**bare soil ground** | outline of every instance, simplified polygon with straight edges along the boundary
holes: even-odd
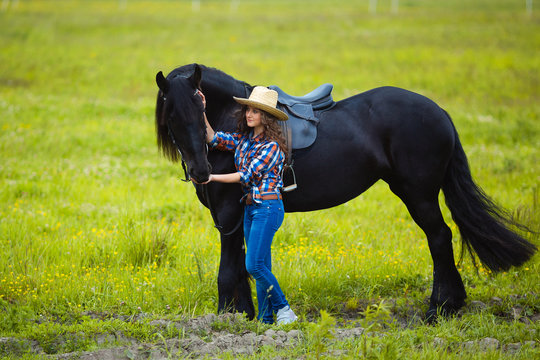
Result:
[[[241,314],[210,314],[195,318],[179,321],[162,319],[148,320],[151,315],[142,313],[138,316],[129,318],[119,315],[88,313],[87,316],[97,319],[110,318],[133,322],[143,322],[155,329],[155,340],[143,343],[134,337],[120,331],[93,335],[89,340],[86,334],[76,334],[61,336],[49,342],[11,338],[0,338],[0,355],[16,356],[25,353],[31,353],[57,359],[112,360],[198,358],[216,358],[227,352],[234,357],[254,355],[266,346],[276,349],[284,349],[299,346],[308,346],[309,335],[306,330],[273,328],[255,332]],[[435,337],[431,345],[454,349],[459,348],[470,349],[474,348],[486,351],[499,349],[509,354],[517,352],[524,346],[538,348],[538,343],[534,341],[504,344],[497,339],[488,337],[474,341],[451,343],[446,339]],[[354,340],[364,336],[385,336],[383,332],[368,332],[361,326],[357,311],[348,312],[344,309],[342,318],[332,330],[332,338],[324,340],[333,343],[350,339]],[[402,328],[413,328],[422,323],[420,311],[412,307],[391,314],[393,321],[398,323]],[[521,313],[520,306],[515,306],[508,314],[498,314],[510,320],[517,320],[530,325],[532,332],[540,320],[540,313],[527,316]],[[85,341],[94,343],[102,349],[91,351],[62,352],[68,342],[76,348]],[[474,311],[485,309],[487,305],[478,301],[473,301],[463,310]],[[338,355],[345,350],[331,350],[329,355]],[[163,335],[168,333],[181,334],[173,336]]]

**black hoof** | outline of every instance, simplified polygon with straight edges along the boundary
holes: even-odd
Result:
[[[437,308],[431,308],[426,312],[425,321],[426,323],[430,325],[436,324],[438,320],[439,312],[438,314]]]
[[[456,308],[455,307],[441,306],[439,307],[431,305],[429,309],[426,313],[426,315],[425,322],[429,324],[434,324],[437,322],[438,318],[442,316],[442,317],[447,318],[453,316],[457,314],[457,312],[461,306]]]
[[[245,315],[248,320],[253,320],[255,317],[255,313],[253,308],[249,309],[238,307],[229,306],[225,308],[218,308],[217,312],[218,314],[233,313],[240,313]]]

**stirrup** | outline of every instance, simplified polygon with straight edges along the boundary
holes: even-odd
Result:
[[[289,192],[297,189],[297,183],[294,168],[293,169],[294,159],[289,166],[288,164],[287,167],[292,171],[293,179],[293,184],[290,185],[283,188],[282,191],[285,192]]]

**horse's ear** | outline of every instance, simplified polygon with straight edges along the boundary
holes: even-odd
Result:
[[[169,86],[169,81],[165,78],[161,70],[156,75],[156,83],[163,93],[168,93],[170,85]]]
[[[197,64],[195,64],[194,71],[194,72],[189,79],[194,87],[195,88],[200,90],[201,77],[202,77],[201,73],[202,73],[200,66]]]

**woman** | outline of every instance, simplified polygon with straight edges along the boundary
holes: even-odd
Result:
[[[283,185],[281,177],[281,172],[285,158],[284,149],[284,140],[277,120],[288,120],[288,115],[276,108],[278,95],[276,91],[257,85],[248,98],[233,98],[244,107],[238,116],[238,133],[214,132],[205,116],[207,131],[207,142],[214,148],[225,151],[234,151],[237,172],[226,174],[211,174],[207,182],[240,183],[245,194],[241,200],[245,202],[244,223],[244,232],[246,244],[246,269],[256,281],[258,304],[258,319],[264,323],[273,324],[275,312],[278,326],[296,321],[297,317],[290,307],[275,277],[271,271],[271,246],[274,234],[282,224],[284,217],[284,209],[280,191]],[[199,92],[205,107],[206,101],[203,94]]]

